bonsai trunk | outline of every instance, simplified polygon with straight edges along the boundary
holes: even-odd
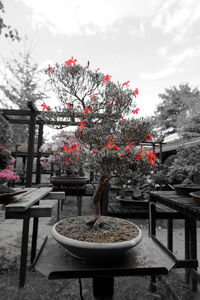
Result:
[[[100,203],[101,198],[104,187],[105,187],[108,180],[108,179],[104,174],[100,174],[100,178],[97,186],[94,193],[93,198],[93,203],[94,219],[96,220],[101,216]]]

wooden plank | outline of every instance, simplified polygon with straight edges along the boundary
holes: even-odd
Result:
[[[65,192],[57,191],[59,192],[54,191],[52,192],[51,192],[42,199],[43,200],[48,200],[46,199],[50,200],[53,199],[51,200],[55,199],[53,200],[58,199],[65,199]]]
[[[5,219],[19,219],[35,217],[51,217],[54,209],[54,206],[44,205],[35,205],[25,211],[6,211]]]
[[[177,210],[181,213],[189,217],[199,219],[200,221],[200,206],[194,202],[192,198],[190,197],[177,195],[174,191],[160,191],[158,192],[150,192],[151,198],[152,196],[152,201],[156,201],[165,205],[173,209]]]
[[[52,187],[44,187],[35,190],[27,195],[23,196],[18,202],[9,204],[5,206],[5,209],[8,211],[24,211],[26,210],[34,204],[50,193],[52,191]]]

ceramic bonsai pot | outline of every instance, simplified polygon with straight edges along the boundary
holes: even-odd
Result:
[[[73,232],[73,226],[72,223],[74,219],[85,223],[92,218],[90,217],[81,216],[79,217],[73,217],[62,220],[55,224],[52,229],[52,234],[55,240],[61,244],[67,251],[71,255],[76,258],[88,261],[97,262],[109,262],[119,258],[125,254],[129,250],[139,244],[142,239],[142,233],[140,229],[134,224],[126,220],[121,219],[117,218],[107,217],[101,217],[105,223],[106,224],[110,222],[121,222],[121,226],[127,227],[133,233],[135,230],[134,237],[131,237],[127,240],[116,242],[94,242],[81,240],[70,238],[66,235],[60,234],[60,226],[61,228],[64,220],[70,226],[72,226],[68,231]],[[114,235],[108,224],[107,231],[108,232],[111,230],[111,236],[115,236]],[[93,232],[93,236],[97,237],[98,231],[96,232],[92,228]],[[102,230],[106,232],[106,228]]]
[[[192,192],[195,192],[199,190],[200,190],[200,185],[194,184],[177,184],[172,186],[174,187],[177,194],[181,195],[190,196],[188,195]]]
[[[60,176],[54,176],[51,178],[51,182],[53,185],[57,185],[74,186],[82,186],[88,183],[88,178],[84,177],[76,176],[70,176],[62,175]]]

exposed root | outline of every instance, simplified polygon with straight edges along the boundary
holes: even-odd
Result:
[[[92,227],[97,230],[100,226],[101,228],[103,223],[105,223],[101,220],[101,216],[95,216],[94,218],[86,223],[87,225]]]

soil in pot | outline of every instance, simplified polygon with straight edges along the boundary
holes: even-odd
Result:
[[[127,222],[122,219],[113,218],[101,217],[101,221],[98,227],[95,228],[91,225],[86,224],[92,218],[90,217],[78,218],[76,217],[61,221],[56,225],[57,232],[64,236],[69,238],[87,242],[104,243],[113,243],[127,241],[137,237],[139,233],[138,228],[132,223]]]

